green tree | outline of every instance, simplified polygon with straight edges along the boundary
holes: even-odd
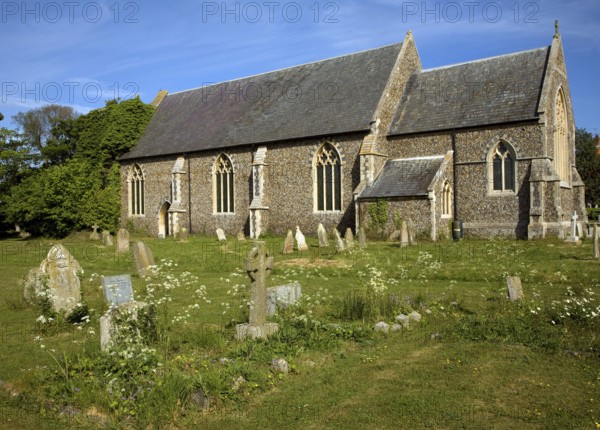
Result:
[[[594,206],[597,204],[600,205],[600,157],[592,134],[584,129],[576,129],[576,161],[577,169],[585,185],[586,204]]]
[[[5,229],[9,227],[4,221],[6,217],[6,197],[12,187],[18,184],[31,173],[31,151],[27,144],[22,140],[20,135],[16,131],[5,128],[0,128],[0,218],[1,222],[0,229]]]
[[[111,101],[103,108],[95,110],[74,120],[63,120],[56,123],[41,152],[45,160],[44,166],[17,185],[12,187],[6,199],[6,217],[10,222],[17,223],[34,235],[63,237],[74,230],[84,229],[97,222],[102,228],[115,231],[119,225],[121,185],[118,158],[136,144],[155,109],[136,98],[125,101]]]
[[[41,151],[51,137],[53,128],[62,120],[76,119],[77,114],[72,107],[52,104],[25,112],[20,112],[12,117],[13,119],[20,127],[25,140],[34,148]]]

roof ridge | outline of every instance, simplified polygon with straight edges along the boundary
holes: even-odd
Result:
[[[436,67],[421,70],[421,73],[425,73],[431,71],[439,70],[470,64],[478,63],[497,59],[507,57],[519,55],[526,53],[538,51],[545,50],[549,49],[549,45],[545,47],[535,48],[533,49],[521,51],[513,53],[503,54],[495,56],[489,57],[458,63]]]
[[[437,155],[433,156],[422,156],[418,157],[400,158],[391,159],[388,161],[406,161],[419,160],[432,159],[443,158],[446,156],[444,155]]]
[[[396,43],[390,44],[374,48],[371,48],[347,54],[343,54],[328,58],[309,62],[296,65],[273,70],[266,72],[246,76],[224,81],[214,83],[180,91],[169,93],[166,97],[178,94],[194,91],[219,85],[258,77],[305,66],[324,62],[347,57],[351,57],[357,55],[364,54],[368,52],[374,51],[401,45],[404,42],[398,42]]]

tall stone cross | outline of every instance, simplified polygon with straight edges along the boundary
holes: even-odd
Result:
[[[251,297],[252,305],[250,312],[249,321],[250,325],[264,325],[266,321],[267,306],[266,301],[266,279],[272,269],[273,259],[267,251],[265,242],[261,241],[257,241],[254,246],[249,252],[244,261],[244,267],[252,281],[251,292]]]

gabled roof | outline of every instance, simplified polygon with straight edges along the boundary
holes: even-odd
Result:
[[[369,126],[401,49],[402,43],[380,48],[200,88],[167,95],[160,103],[155,114],[136,147],[121,158],[129,159],[190,152],[327,135],[369,130]]]
[[[366,187],[360,195],[358,199],[368,199],[398,197],[413,197],[428,196],[428,190],[441,166],[445,158],[444,154],[439,156],[410,158],[404,159],[393,159],[387,161],[378,177],[371,185]]]
[[[548,47],[445,67],[421,71],[413,74],[410,78],[387,135],[419,133],[531,120],[538,118],[538,104],[540,100],[546,66],[550,48]]]

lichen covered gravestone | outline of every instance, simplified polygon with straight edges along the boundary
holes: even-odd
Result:
[[[301,231],[298,225],[296,228],[296,232],[295,237],[297,244],[297,249],[300,251],[306,251],[308,250],[308,246],[304,235]]]
[[[251,292],[251,302],[249,323],[236,325],[236,339],[241,340],[248,338],[266,338],[278,331],[279,327],[277,323],[271,323],[266,321],[267,308],[266,297],[266,278],[270,272],[272,267],[273,261],[266,250],[266,244],[262,241],[257,241],[244,260],[244,269],[248,274],[252,281]]]
[[[46,259],[42,262],[39,268],[35,268],[30,271],[24,285],[24,297],[26,301],[31,302],[42,300],[49,300],[54,311],[60,313],[66,317],[70,315],[76,306],[81,300],[81,292],[79,274],[83,272],[81,266],[71,255],[63,245],[57,244],[52,247],[47,255]]]
[[[113,240],[113,238],[111,234],[108,230],[104,230],[102,233],[102,242],[104,246],[112,246],[114,245]]]
[[[362,249],[367,248],[366,235],[364,228],[362,227],[360,227],[358,233],[358,237],[359,247]]]
[[[523,298],[523,293],[522,289],[521,280],[519,276],[509,276],[506,278],[508,293],[509,297],[511,301],[519,300]]]
[[[219,241],[226,241],[226,236],[223,230],[224,229],[218,228],[216,231],[217,237]]]
[[[185,242],[187,241],[189,237],[189,233],[187,228],[181,228],[180,232],[179,233],[179,240],[183,242]]]
[[[319,247],[326,247],[329,245],[328,240],[327,233],[324,227],[320,222],[318,225],[317,232],[319,243]]]
[[[123,228],[118,231],[117,236],[117,251],[120,252],[127,252],[129,251],[130,239],[129,233],[125,228],[124,230]]]
[[[285,239],[284,244],[282,251],[283,254],[289,254],[293,253],[294,241],[294,239],[293,234],[291,230],[288,230],[287,235]]]
[[[352,249],[354,246],[354,237],[351,229],[349,228],[347,228],[345,234],[345,238],[346,246],[348,249]]]
[[[401,237],[401,241],[400,246],[403,247],[409,246],[410,242],[409,238],[408,227],[406,222],[402,222]]]
[[[267,288],[267,294],[266,298],[267,302],[267,315],[269,316],[274,315],[278,306],[284,308],[295,304],[300,298],[302,293],[301,290],[301,285],[297,282],[290,284]]]
[[[130,274],[102,277],[102,284],[105,298],[110,305],[118,305],[132,301],[133,301],[133,295],[132,280]]]
[[[134,301],[129,302],[114,306],[111,306],[109,310],[100,318],[100,335],[101,351],[107,351],[112,348],[119,348],[131,346],[131,344],[145,344],[148,340],[144,339],[138,324],[131,324],[136,321],[141,317],[141,313],[146,309],[146,303]]]
[[[149,247],[140,241],[134,245],[134,258],[136,265],[137,272],[141,275],[145,275],[149,267],[155,265],[154,258],[152,252]]]
[[[336,250],[338,253],[343,252],[346,250],[346,247],[344,242],[338,230],[336,229],[334,229],[334,235],[336,242]]]

